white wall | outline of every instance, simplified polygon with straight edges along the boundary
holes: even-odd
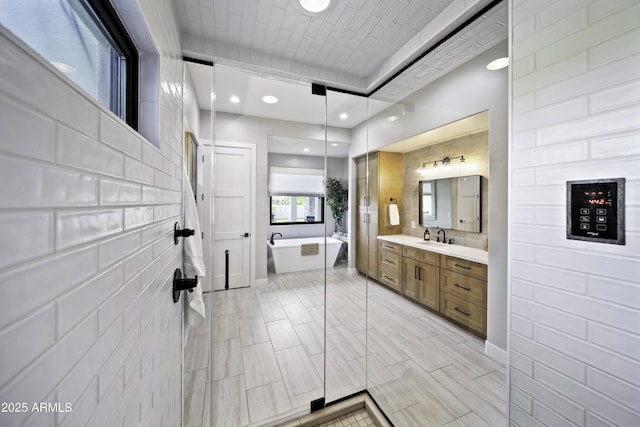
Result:
[[[489,111],[489,216],[488,221],[489,243],[488,294],[488,319],[487,342],[489,353],[498,358],[504,357],[507,343],[507,197],[508,193],[507,184],[508,112],[507,108],[508,94],[507,70],[493,71],[486,70],[486,64],[496,58],[508,55],[506,41],[464,64],[371,119],[366,123],[353,129],[353,142],[350,148],[350,157],[361,155],[367,151],[383,150],[386,145],[424,132],[483,111]],[[354,200],[350,199],[351,221],[355,221]],[[400,120],[393,122],[384,120],[392,113],[399,116]],[[350,178],[355,180],[355,171],[350,163]]]
[[[640,4],[636,1],[532,1],[512,0],[513,44],[513,113],[511,149],[510,325],[510,418],[512,425],[527,426],[640,426],[640,205],[640,25]],[[566,180],[626,177],[626,246],[566,240],[565,202]]]
[[[237,142],[251,143],[256,145],[257,160],[256,225],[256,246],[255,250],[256,268],[256,280],[263,280],[267,278],[267,246],[264,242],[268,241],[269,218],[270,210],[268,192],[268,163],[267,140],[268,136],[283,136],[306,139],[324,140],[325,134],[324,126],[303,124],[301,123],[244,116],[229,113],[215,112],[215,140]],[[328,140],[339,142],[350,142],[350,133],[348,129],[334,128],[327,129]]]
[[[0,413],[0,424],[7,427],[21,425],[48,426],[181,425],[181,305],[172,303],[170,290],[173,271],[180,263],[180,253],[171,236],[174,222],[181,217],[182,66],[180,42],[170,3],[140,0],[141,8],[161,56],[161,77],[169,90],[160,92],[162,126],[159,150],[80,91],[52,67],[40,61],[22,44],[0,33],[0,169],[0,293],[0,401],[34,403],[71,403],[71,413]]]

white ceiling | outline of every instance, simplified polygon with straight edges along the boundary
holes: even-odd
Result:
[[[325,98],[311,94],[311,84],[278,79],[268,76],[222,66],[210,67],[192,63],[186,63],[193,81],[200,109],[211,110],[211,80],[213,71],[215,82],[215,110],[224,112],[304,123],[324,125]],[[350,129],[366,120],[368,114],[376,114],[389,106],[388,102],[333,91],[329,91],[326,98],[327,124],[330,126]],[[280,100],[275,104],[267,104],[262,101],[264,95],[274,95]],[[235,103],[230,101],[231,96],[237,96],[241,102]],[[344,119],[339,118],[341,113],[346,113],[348,117]]]
[[[369,98],[332,91],[326,93],[327,125],[350,129],[462,64],[507,39],[507,8],[506,0],[487,10],[472,22],[456,32],[451,31],[491,2],[487,0],[335,0],[327,13],[312,16],[302,11],[296,0],[173,0],[183,35],[183,50],[186,56],[215,61],[215,109],[219,111],[312,124],[324,124],[325,98],[311,94],[311,81],[367,94],[412,60],[413,64]],[[211,67],[188,64],[201,109],[211,109]],[[282,153],[293,144],[305,143],[281,138],[269,142],[269,148]],[[427,143],[421,136],[396,146],[398,151],[409,151]],[[268,94],[278,97],[279,103],[269,105],[262,102],[261,97]],[[240,102],[236,104],[229,102],[230,95],[239,96]],[[338,118],[344,111],[350,116],[345,120]],[[451,37],[440,43],[444,35],[450,33]],[[427,48],[429,53],[416,60]],[[299,152],[300,148],[297,144],[294,151]]]
[[[328,11],[315,15],[304,12],[296,0],[173,0],[182,34],[183,51],[188,55],[242,68],[355,91],[368,94],[381,83],[457,27],[490,4],[492,0],[333,0]],[[462,55],[462,60],[469,51],[462,46],[470,46],[471,50],[486,49],[495,37],[490,33],[499,33],[502,41],[507,37],[505,23],[494,25],[490,18],[491,25],[461,37],[454,37],[457,41],[444,59]],[[506,9],[506,0],[496,7]]]

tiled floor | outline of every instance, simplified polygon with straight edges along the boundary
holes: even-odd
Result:
[[[361,409],[357,411],[349,414],[347,414],[342,416],[335,420],[320,424],[318,427],[376,427],[377,425],[365,409]]]
[[[183,413],[183,427],[210,427],[211,403],[209,381],[210,360],[209,356],[211,345],[211,322],[205,321],[198,330],[188,335],[184,350],[183,400],[184,404]],[[206,292],[203,296],[206,308],[210,307],[210,294]]]
[[[367,388],[378,404],[396,426],[413,426],[482,427],[503,425],[505,414],[505,385],[504,368],[483,355],[483,342],[436,315],[414,304],[375,282],[366,287],[364,277],[344,267],[336,267],[326,272],[327,285],[325,296],[324,271],[270,275],[267,285],[212,293],[213,334],[212,359],[212,384],[213,404],[211,415],[213,426],[237,426],[256,425],[281,414],[308,410],[310,401],[323,396],[324,376],[326,371],[326,398],[328,402]],[[200,367],[197,357],[187,357],[195,366]]]

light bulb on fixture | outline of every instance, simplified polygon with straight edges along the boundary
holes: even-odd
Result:
[[[464,158],[464,154],[460,156],[452,157],[447,156],[443,158],[432,161],[427,162],[423,162],[421,169],[426,172],[427,168],[427,164],[432,163],[433,168],[437,168],[440,162],[445,168],[449,168],[453,166],[456,167],[464,167],[466,159]],[[454,165],[451,164],[452,159],[460,159],[458,164]]]
[[[508,66],[509,64],[509,58],[507,57],[503,57],[495,60],[489,63],[486,67],[487,69],[492,71],[499,70]]]
[[[331,0],[299,0],[300,5],[307,11],[313,13],[318,13],[324,11],[329,5]]]
[[[278,98],[274,96],[271,95],[267,95],[262,97],[262,101],[268,104],[274,104],[278,102]]]

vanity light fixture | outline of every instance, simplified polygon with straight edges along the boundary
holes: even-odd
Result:
[[[433,165],[433,167],[438,167],[439,162],[442,166],[447,167],[451,166],[451,160],[454,159],[460,159],[459,162],[460,165],[463,165],[466,160],[463,155],[459,156],[451,157],[448,156],[441,159],[436,160],[422,163],[422,169],[425,170],[428,163]]]
[[[508,66],[509,64],[509,58],[507,57],[503,57],[494,60],[487,65],[486,67],[487,69],[492,71],[499,70]]]
[[[313,13],[318,13],[324,11],[330,4],[331,0],[299,0],[300,5],[307,11]]]
[[[262,101],[268,104],[274,104],[278,102],[278,98],[274,96],[271,95],[267,95],[262,97]]]
[[[229,99],[230,102],[235,103],[239,103],[240,101],[239,97],[234,95],[232,95]]]
[[[349,117],[347,113],[341,113],[339,116],[340,119],[345,120]]]

